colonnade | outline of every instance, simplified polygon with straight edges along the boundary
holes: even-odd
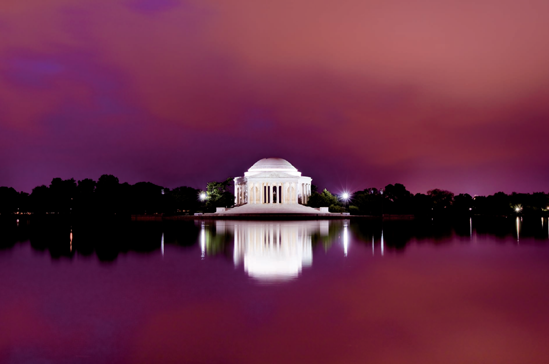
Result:
[[[305,183],[301,183],[301,190],[302,202],[303,204],[307,204],[308,202],[308,200],[311,194],[311,184]]]
[[[235,205],[239,206],[240,205],[245,204],[247,200],[246,195],[247,191],[246,190],[245,185],[236,185],[235,188]]]
[[[237,206],[248,203],[249,204],[294,204],[298,203],[307,204],[311,191],[311,184],[307,183],[283,182],[250,182],[249,180],[247,184],[239,185],[235,185],[235,203]],[[301,201],[298,200],[301,195]]]
[[[297,203],[297,196],[295,183],[274,182],[260,182],[258,183],[248,183],[248,203],[253,204],[282,204]]]

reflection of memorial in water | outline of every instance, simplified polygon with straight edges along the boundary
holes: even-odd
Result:
[[[327,236],[329,231],[329,221],[318,221],[268,222],[234,222],[234,262],[235,266],[243,265],[245,270],[251,277],[261,280],[289,280],[297,277],[304,267],[312,266],[312,236],[316,234]]]

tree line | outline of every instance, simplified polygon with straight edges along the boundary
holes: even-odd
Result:
[[[117,177],[109,174],[104,174],[97,181],[88,178],[81,180],[54,178],[49,186],[43,185],[35,187],[30,194],[25,192],[18,192],[12,187],[0,187],[0,215],[24,214],[43,215],[98,216],[111,215],[128,216],[134,214],[191,214],[197,212],[215,211],[215,207],[233,205],[234,195],[228,191],[229,180],[222,182],[213,182],[208,184],[207,191],[184,186],[171,189],[148,182],[140,182],[133,184],[121,183]],[[208,198],[201,199],[200,194],[204,192]]]
[[[0,215],[19,214],[89,216],[116,215],[125,216],[135,214],[192,214],[196,212],[214,212],[216,207],[231,207],[234,203],[234,196],[232,192],[232,178],[228,178],[224,181],[208,183],[205,190],[184,186],[170,189],[148,182],[139,182],[134,184],[122,183],[114,175],[104,174],[96,181],[89,178],[81,180],[54,178],[49,186],[43,185],[35,187],[31,193],[19,192],[9,187],[0,187]],[[307,205],[314,207],[328,207],[333,212],[342,212],[347,211],[355,215],[371,215],[400,214],[421,216],[448,215],[493,215],[497,216],[524,215],[547,215],[549,204],[549,194],[541,192],[507,194],[500,192],[487,196],[472,196],[468,194],[455,194],[449,191],[438,189],[429,190],[426,194],[409,192],[404,185],[398,183],[386,185],[383,189],[369,188],[349,194],[347,201],[325,189],[319,193],[314,185]]]
[[[500,192],[486,196],[472,196],[468,194],[455,194],[447,190],[437,189],[428,190],[426,194],[421,193],[411,194],[404,185],[398,183],[386,185],[384,189],[368,188],[351,194],[348,202],[326,190],[319,192],[315,190],[309,200],[309,206],[315,207],[330,206],[330,211],[337,212],[349,211],[351,214],[362,215],[402,214],[421,216],[460,215],[484,215],[501,216],[524,215],[547,215],[549,204],[549,194],[541,192],[531,193],[517,193],[507,194]]]

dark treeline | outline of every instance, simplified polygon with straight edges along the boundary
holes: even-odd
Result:
[[[484,215],[499,216],[526,215],[547,215],[549,203],[549,194],[540,192],[530,194],[522,193],[513,193],[509,195],[502,192],[487,196],[472,196],[468,194],[455,194],[449,191],[438,189],[429,190],[426,194],[419,193],[413,194],[406,189],[403,184],[388,184],[384,189],[370,188],[355,192],[351,195],[349,201],[345,201],[326,190],[322,192],[314,191],[309,201],[309,205],[313,207],[330,206],[330,211],[337,212],[348,210],[351,214],[368,215],[401,214],[421,216],[462,215]]]
[[[47,215],[92,216],[117,215],[124,216],[134,214],[153,214],[162,213],[185,214],[203,210],[207,208],[207,204],[199,199],[200,190],[194,188],[182,186],[172,190],[149,182],[140,182],[132,185],[127,183],[120,183],[118,178],[112,175],[102,175],[98,180],[86,179],[78,181],[71,179],[54,178],[49,186],[42,185],[34,188],[31,193],[19,192],[12,188],[0,187],[0,215],[20,214]]]
[[[49,186],[42,185],[34,188],[30,194],[7,187],[0,187],[0,215],[18,214],[84,216],[126,216],[138,214],[192,214],[196,212],[214,212],[216,207],[231,207],[234,202],[234,195],[230,192],[232,179],[209,183],[205,191],[185,186],[179,187],[172,190],[149,182],[141,182],[134,184],[120,183],[118,178],[112,175],[102,175],[97,181],[90,179],[81,180],[54,178]],[[507,194],[500,192],[487,196],[472,196],[468,194],[455,195],[450,191],[435,189],[423,193],[411,194],[403,184],[386,185],[384,189],[370,188],[352,193],[347,201],[325,189],[321,193],[314,188],[307,204],[312,207],[329,207],[331,212],[342,212],[347,211],[355,215],[385,215],[389,214],[426,216],[481,215],[502,216],[525,215],[546,215],[549,204],[549,194],[540,192],[530,194],[520,193]]]

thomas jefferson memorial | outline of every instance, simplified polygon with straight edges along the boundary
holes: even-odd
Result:
[[[235,206],[250,205],[273,205],[306,204],[311,193],[311,186],[312,178],[303,176],[292,164],[285,160],[280,158],[265,158],[258,161],[245,172],[243,177],[237,177],[234,179],[235,193]]]

